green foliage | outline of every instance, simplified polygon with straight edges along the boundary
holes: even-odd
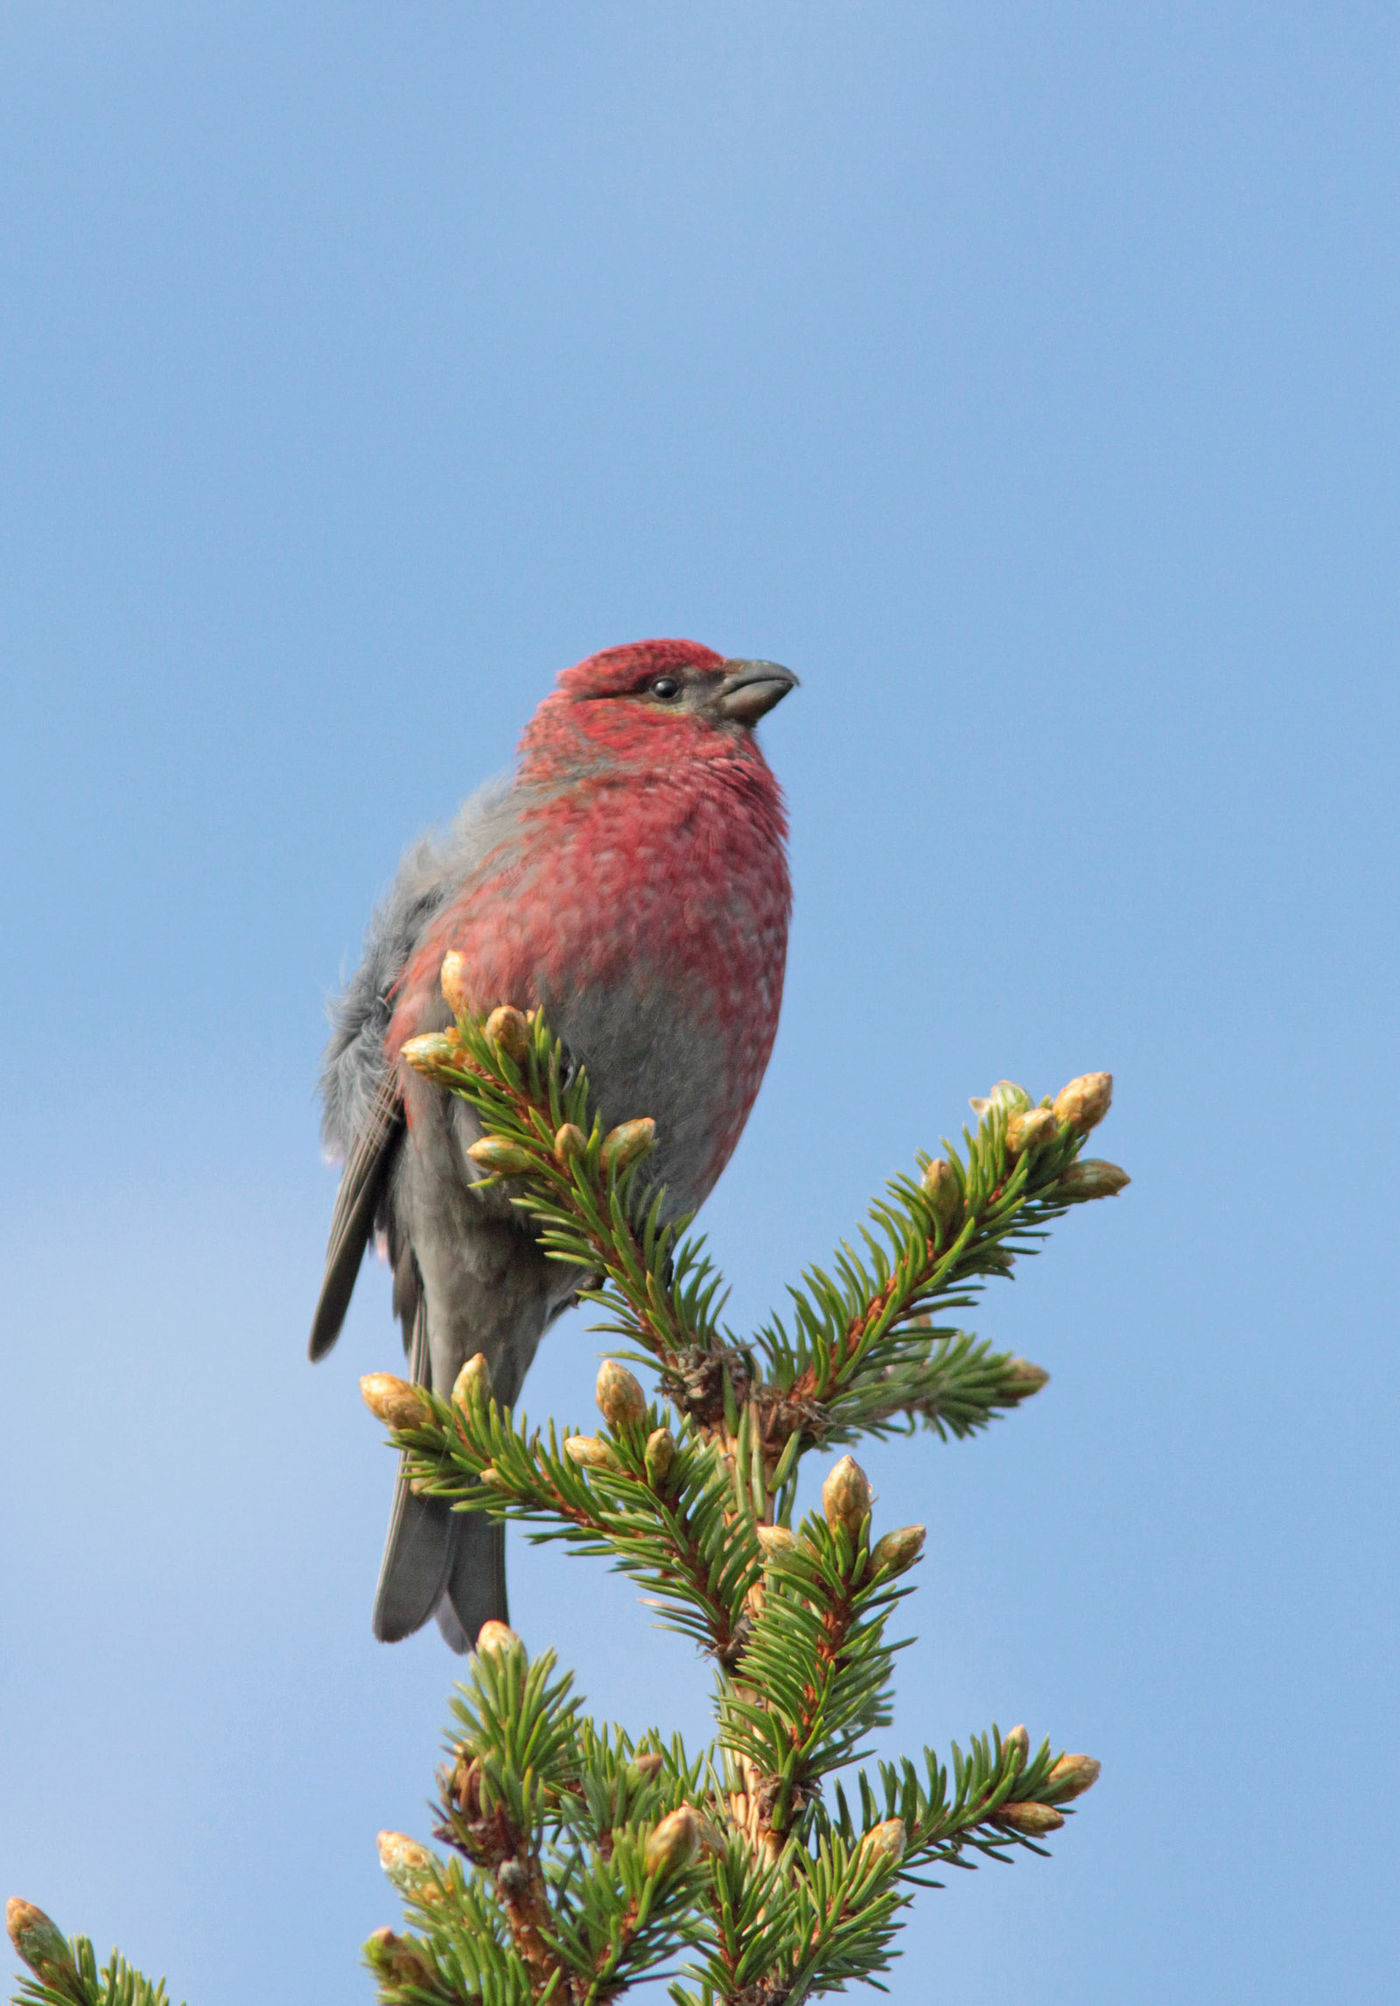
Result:
[[[590,1725],[550,1654],[531,1664],[512,1632],[483,1637],[459,1706],[437,1835],[469,1862],[469,1881],[434,1866],[432,1898],[414,1903],[415,1946],[439,1989],[392,1975],[372,1946],[384,2000],[613,2000],[642,1970],[667,1961],[677,2006],[791,2006],[887,1969],[903,1907],[937,1869],[1034,1851],[1098,1771],[1090,1759],[1031,1755],[1025,1729],[974,1737],[966,1751],[852,1771],[891,1714],[892,1643],[885,1634],[921,1545],[921,1528],[874,1537],[864,1476],[848,1458],[826,1481],[822,1509],[791,1525],[799,1462],[811,1449],[924,1426],[944,1440],[969,1436],[1040,1390],[1046,1373],[934,1318],[970,1305],[988,1278],[1007,1275],[1069,1205],[1126,1181],[1079,1165],[1086,1134],[1108,1105],[1103,1076],[1071,1084],[1052,1106],[1002,1082],[957,1150],[890,1184],[860,1242],[805,1276],[786,1313],[746,1341],[722,1324],[723,1281],[646,1177],[650,1124],[636,1120],[607,1136],[544,1024],[515,1018],[502,1037],[471,1021],[409,1047],[411,1063],[474,1106],[485,1134],[472,1153],[530,1218],[553,1257],[570,1262],[626,1358],[657,1371],[662,1405],[613,1360],[600,1373],[598,1431],[537,1430],[493,1401],[483,1359],[465,1370],[449,1402],[422,1392],[393,1435],[417,1487],[609,1561],[643,1586],[662,1621],[709,1653],[715,1672],[716,1741],[698,1758],[651,1732],[638,1743]],[[476,1946],[471,1980],[453,1979],[446,1952],[466,1925]]]
[[[656,1372],[655,1400],[617,1359],[599,1374],[597,1433],[536,1429],[492,1399],[485,1359],[468,1362],[449,1401],[381,1374],[364,1381],[365,1400],[388,1422],[415,1488],[522,1523],[527,1536],[607,1559],[641,1586],[663,1622],[709,1655],[715,1675],[715,1741],[698,1755],[651,1729],[638,1737],[593,1722],[550,1650],[533,1659],[504,1624],[486,1625],[454,1704],[433,1829],[443,1854],[399,1834],[381,1834],[381,1863],[405,1901],[407,1929],[376,1931],[364,1952],[386,2006],[605,2006],[646,1974],[665,1974],[675,2006],[792,2006],[886,1971],[911,1893],[943,1868],[1038,1851],[1098,1773],[1091,1758],[1032,1751],[1024,1728],[972,1737],[967,1749],[864,1769],[870,1736],[890,1723],[894,1642],[885,1635],[922,1545],[922,1527],[874,1532],[867,1480],[849,1455],[827,1474],[820,1508],[791,1525],[801,1458],[814,1450],[923,1427],[945,1440],[968,1437],[1039,1391],[1047,1374],[940,1319],[972,1304],[989,1278],[1009,1275],[1068,1206],[1120,1190],[1124,1174],[1080,1154],[1108,1104],[1108,1076],[1088,1075],[1040,1104],[1006,1081],[977,1103],[978,1127],[888,1186],[859,1237],[790,1291],[788,1309],[747,1340],[725,1326],[723,1279],[647,1177],[654,1127],[644,1116],[604,1133],[587,1086],[538,1016],[504,1010],[409,1043],[406,1059],[475,1109],[483,1134],[471,1152],[484,1179],[503,1183],[553,1258],[567,1262],[626,1359]],[[55,1963],[55,1926],[27,1907],[31,1971],[20,1997],[50,2006],[165,2006],[165,1996],[116,1961],[100,1979],[81,1939]]]

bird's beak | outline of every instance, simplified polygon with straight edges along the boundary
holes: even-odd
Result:
[[[723,717],[752,727],[797,684],[798,679],[790,670],[772,661],[727,661],[724,677],[712,699],[713,706]]]

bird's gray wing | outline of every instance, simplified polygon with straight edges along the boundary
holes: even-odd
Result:
[[[355,1137],[344,1168],[331,1223],[323,1281],[314,1315],[308,1349],[312,1361],[322,1358],[333,1345],[341,1329],[362,1260],[387,1193],[388,1182],[405,1130],[403,1104],[392,1072],[384,1078]]]

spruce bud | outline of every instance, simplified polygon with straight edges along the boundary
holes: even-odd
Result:
[[[1007,1376],[1010,1383],[1007,1390],[1009,1397],[1017,1401],[1029,1398],[1043,1388],[1049,1381],[1050,1376],[1046,1370],[1023,1358],[1016,1358],[1011,1363]]]
[[[1003,1761],[1010,1754],[1014,1752],[1013,1772],[1018,1773],[1025,1766],[1029,1751],[1029,1742],[1028,1731],[1023,1723],[1012,1729],[1002,1740]]]
[[[963,1210],[963,1195],[959,1179],[951,1164],[946,1159],[938,1158],[930,1162],[922,1177],[922,1187],[940,1224],[947,1227]]]
[[[1003,1803],[993,1815],[997,1821],[1027,1836],[1036,1837],[1045,1835],[1063,1826],[1064,1818],[1049,1805],[1033,1801]]]
[[[1056,1196],[1069,1202],[1079,1202],[1118,1195],[1131,1181],[1129,1175],[1118,1166],[1101,1159],[1082,1159],[1067,1168],[1057,1180],[1054,1189]]]
[[[600,1160],[602,1172],[619,1174],[649,1153],[655,1147],[656,1125],[652,1118],[645,1117],[623,1123],[609,1132],[602,1143]]]
[[[413,1940],[397,1934],[386,1926],[374,1931],[363,1948],[366,1961],[375,1975],[397,1985],[414,1985],[425,1990],[434,1984],[434,1973]]]
[[[499,1655],[515,1652],[523,1652],[523,1643],[518,1635],[508,1624],[495,1619],[489,1619],[480,1626],[473,1649],[478,1656]]]
[[[1058,1802],[1066,1802],[1078,1797],[1094,1786],[1102,1770],[1099,1760],[1084,1754],[1063,1754],[1050,1770],[1049,1783]]]
[[[618,1468],[617,1460],[611,1448],[599,1438],[591,1436],[577,1435],[565,1438],[562,1446],[566,1455],[579,1467],[587,1469],[601,1468],[614,1470]]]
[[[399,1377],[386,1373],[373,1373],[361,1377],[360,1388],[364,1402],[381,1422],[394,1430],[421,1427],[431,1422],[431,1410],[422,1390]]]
[[[417,1073],[432,1082],[448,1076],[455,1077],[460,1073],[461,1048],[455,1033],[436,1032],[418,1035],[407,1040],[401,1048],[401,1056]]]
[[[759,1523],[755,1528],[756,1536],[766,1562],[770,1563],[793,1551],[799,1542],[789,1527]]]
[[[1008,1153],[1014,1157],[1041,1149],[1057,1139],[1060,1125],[1051,1108],[1035,1107],[1013,1115],[1007,1125],[1006,1138]]]
[[[451,950],[444,956],[440,973],[440,983],[443,996],[455,1018],[462,1018],[471,1014],[471,1004],[468,991],[465,958],[457,950]]]
[[[1055,1097],[1053,1110],[1058,1122],[1086,1135],[1103,1120],[1109,1109],[1112,1097],[1113,1077],[1110,1073],[1100,1072],[1077,1077],[1069,1082]]]
[[[563,1167],[567,1168],[583,1156],[587,1145],[587,1139],[579,1125],[567,1121],[557,1131],[554,1140],[554,1151],[557,1162]]]
[[[844,1530],[853,1538],[857,1536],[862,1522],[869,1512],[871,1503],[871,1491],[867,1476],[852,1456],[846,1455],[839,1460],[829,1473],[822,1487],[822,1499],[825,1516],[833,1532]]]
[[[987,1097],[972,1097],[968,1103],[980,1120],[995,1109],[1002,1109],[1009,1115],[1030,1107],[1030,1096],[1026,1090],[1014,1082],[1007,1080],[996,1082]]]
[[[648,1482],[653,1490],[659,1493],[664,1491],[676,1457],[677,1445],[671,1430],[661,1426],[649,1435],[645,1448],[644,1462]]]
[[[627,1775],[630,1782],[635,1786],[653,1780],[660,1772],[664,1765],[664,1753],[658,1750],[639,1752],[628,1767]]]
[[[508,1004],[499,1006],[488,1015],[484,1028],[488,1039],[517,1063],[524,1059],[529,1050],[531,1039],[530,1029],[524,1014],[518,1009]]]
[[[644,1857],[644,1869],[648,1876],[668,1876],[690,1864],[698,1852],[701,1838],[700,1823],[694,1810],[688,1805],[682,1805],[658,1823],[647,1841]]]
[[[864,1835],[859,1849],[862,1859],[870,1863],[897,1863],[904,1853],[906,1842],[906,1829],[902,1819],[895,1817],[884,1821]]]
[[[872,1571],[877,1574],[884,1572],[894,1575],[902,1574],[921,1558],[926,1536],[926,1528],[919,1524],[888,1532],[878,1541],[871,1552],[870,1561]]]
[[[430,1878],[436,1863],[432,1854],[424,1846],[403,1834],[386,1831],[378,1835],[378,1851],[381,1868],[394,1886],[401,1894],[412,1895],[420,1890],[424,1881]]]
[[[19,1897],[10,1897],[6,1905],[7,1930],[14,1948],[20,1958],[39,1979],[51,1984],[59,1984],[76,1970],[68,1942],[59,1928],[46,1913],[35,1905]]]
[[[645,1418],[647,1410],[646,1396],[640,1382],[625,1366],[613,1359],[605,1359],[600,1366],[596,1381],[595,1396],[598,1407],[608,1424],[615,1429],[637,1424]]]
[[[491,1393],[491,1377],[489,1363],[484,1353],[478,1352],[464,1362],[454,1382],[451,1395],[452,1404],[468,1411],[476,1399],[489,1400]]]
[[[534,1154],[523,1146],[498,1136],[483,1136],[468,1147],[467,1155],[485,1174],[510,1176],[530,1171],[538,1167]]]

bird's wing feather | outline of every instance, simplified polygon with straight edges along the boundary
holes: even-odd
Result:
[[[372,1235],[405,1126],[402,1101],[392,1074],[385,1078],[348,1155],[337,1196],[330,1229],[323,1281],[313,1320],[309,1346],[311,1360],[318,1360],[331,1349],[341,1329],[366,1247]]]

